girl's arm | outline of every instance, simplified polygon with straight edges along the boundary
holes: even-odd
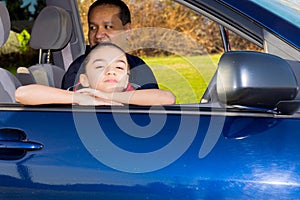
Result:
[[[91,105],[112,105],[113,102],[106,101],[99,99],[95,99],[95,98],[84,94],[76,93],[72,91],[69,91],[57,88],[41,85],[35,84],[31,84],[33,85],[22,86],[17,89],[15,93],[15,95],[16,101],[26,105],[30,105],[51,104],[68,104]],[[116,105],[120,105],[119,103]]]
[[[15,93],[15,97],[17,102],[28,105],[50,104],[57,104],[55,103],[65,104],[72,103],[73,101],[73,94],[74,92],[52,87],[41,85],[36,84],[32,84],[30,85],[22,86],[17,89]]]
[[[176,102],[176,98],[171,92],[163,90],[157,89],[149,89],[130,91],[125,92],[107,93],[92,89],[86,88],[88,89],[82,89],[77,92],[87,93],[91,94],[98,98],[104,99],[105,100],[118,102],[124,104],[146,105],[164,105],[173,104]]]

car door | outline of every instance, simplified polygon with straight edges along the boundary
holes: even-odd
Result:
[[[217,108],[213,110],[194,106],[183,108],[176,106],[161,108],[92,108],[44,107],[36,108],[17,106],[5,107],[1,106],[1,177],[1,197],[5,199],[60,198],[69,197],[73,199],[86,198],[120,198],[124,197],[160,199],[171,198],[177,199],[220,198],[274,198],[278,195],[283,195],[287,197],[297,197],[299,190],[298,161],[300,148],[298,144],[299,138],[297,131],[299,127],[299,119],[292,119],[285,116],[275,118],[273,113],[225,111]],[[23,139],[11,137],[23,133]],[[34,145],[26,148],[31,141]]]

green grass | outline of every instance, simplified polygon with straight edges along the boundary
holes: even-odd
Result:
[[[202,96],[217,67],[217,63],[221,55],[214,55],[212,56],[205,55],[201,56],[193,56],[187,57],[172,56],[164,57],[146,57],[142,59],[151,67],[158,82],[160,88],[172,91],[177,99],[177,103],[182,104],[195,103],[199,103]]]

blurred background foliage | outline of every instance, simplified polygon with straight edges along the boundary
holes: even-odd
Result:
[[[29,47],[30,34],[31,30],[34,20],[38,15],[42,8],[46,5],[45,0],[38,0],[36,4],[33,5],[35,11],[31,13],[30,9],[31,3],[24,4],[23,0],[9,0],[5,3],[9,11],[11,23],[11,31],[8,40],[5,44],[0,50],[0,60],[1,66],[8,69],[13,72],[19,67],[23,66],[27,67],[37,63],[38,61],[38,51],[33,49]]]
[[[143,0],[123,0],[128,6],[132,15],[132,29],[148,27],[157,27],[169,29],[182,33],[193,40],[203,48],[199,49],[203,54],[207,53],[212,54],[218,54],[223,52],[223,46],[220,35],[219,26],[204,16],[200,15],[180,4],[171,0],[151,0],[147,1]],[[231,45],[231,49],[258,50],[258,47],[233,33],[231,33],[231,41],[235,41]],[[87,38],[88,27],[87,18],[88,7],[95,0],[78,0],[78,3],[82,21],[85,38]],[[171,53],[156,49],[140,49],[133,52],[139,56],[155,56],[168,55]],[[145,38],[137,37],[135,38],[131,38],[133,42],[140,43],[143,41],[150,41]],[[161,35],[161,41],[169,42],[171,36],[166,34],[167,40],[164,39],[164,35]],[[182,41],[174,39],[178,46],[186,46],[186,44],[180,44]],[[151,34],[142,36],[151,38]],[[146,43],[140,46],[147,46]]]
[[[174,30],[174,32],[180,33],[188,37],[199,46],[193,46],[193,43],[189,48],[191,49],[190,54],[219,54],[223,52],[223,48],[218,25],[210,20],[171,0],[152,0],[148,1],[140,0],[124,0],[131,10],[132,18],[132,29],[148,27],[156,27]],[[31,28],[34,20],[41,10],[45,5],[45,0],[37,0],[37,3],[33,5],[30,3],[24,4],[23,0],[8,0],[6,4],[10,12],[12,30],[8,41],[0,50],[0,62],[3,67],[10,68],[16,68],[20,66],[30,66],[38,63],[38,51],[30,48],[29,43]],[[138,37],[134,37],[130,38],[133,45],[137,46],[133,53],[141,57],[165,56],[172,55],[172,52],[160,49],[148,48],[138,48],[138,46],[148,47],[149,38],[157,36],[158,33],[147,32],[147,34],[143,34]],[[88,7],[95,0],[77,0],[85,38],[87,38],[88,27],[87,18]],[[160,34],[161,40],[166,45],[170,44],[170,37],[174,44],[175,51],[180,51],[180,48],[185,47],[183,50],[186,51],[187,45],[184,40],[180,40],[176,38],[179,35],[171,34]],[[232,49],[242,49],[255,50],[259,48],[244,40],[231,32],[231,41],[235,41],[232,45]],[[29,6],[34,6],[34,12],[30,11]],[[200,46],[202,48],[196,48]]]

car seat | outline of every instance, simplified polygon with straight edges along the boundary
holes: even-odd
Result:
[[[33,26],[31,34],[30,42],[30,46],[34,49],[39,49],[39,61],[37,65],[31,66],[28,68],[30,74],[26,73],[21,73],[27,70],[21,69],[17,69],[17,76],[23,85],[34,83],[60,88],[62,79],[65,72],[65,70],[55,65],[50,62],[51,55],[51,51],[60,50],[64,48],[67,45],[71,38],[72,30],[72,22],[70,16],[67,11],[59,7],[53,6],[46,6],[40,13],[36,19]],[[44,51],[48,51],[45,55]]]
[[[16,88],[20,86],[21,84],[16,77],[7,70],[3,68],[0,68],[0,102],[3,103],[15,103],[15,92]],[[5,5],[1,2],[0,3],[0,46],[1,48],[6,41],[7,41],[10,31],[10,26],[11,28],[9,13]]]

